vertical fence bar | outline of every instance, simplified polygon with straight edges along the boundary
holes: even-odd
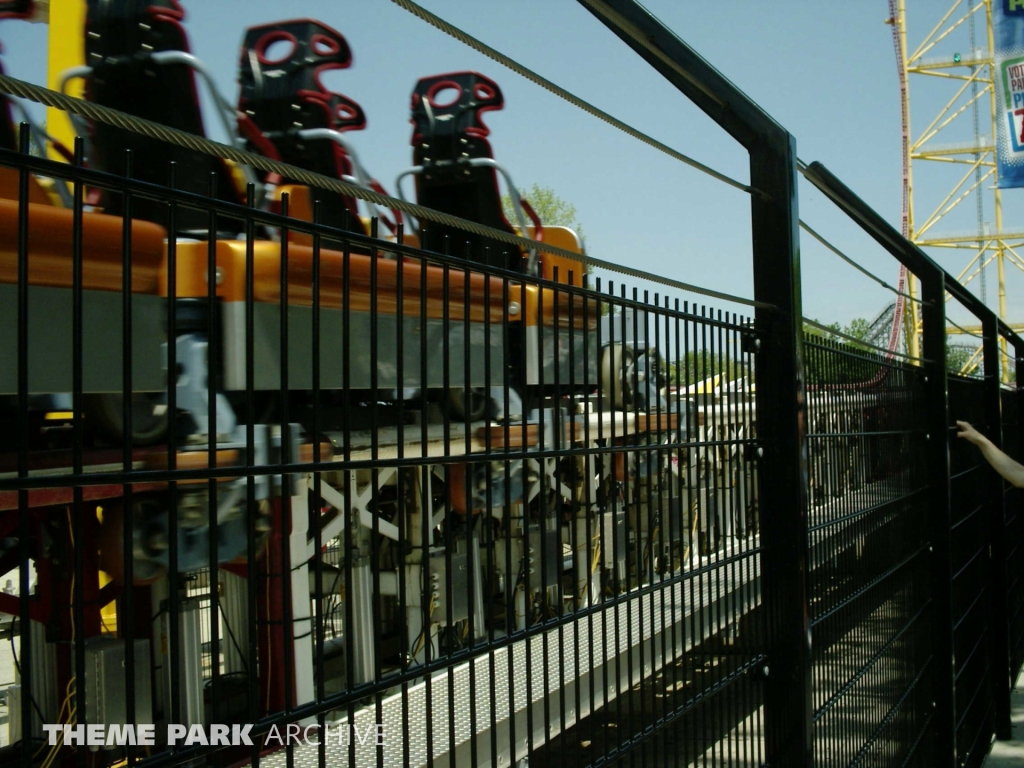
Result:
[[[177,281],[178,223],[178,201],[171,197],[168,210],[167,277],[167,356],[168,441],[167,446],[168,470],[173,473],[177,467],[177,451],[179,440],[177,414],[177,343],[178,333],[176,316],[178,297]],[[167,617],[169,661],[170,677],[165,694],[169,699],[169,706],[165,703],[164,720],[169,723],[181,723],[180,700],[181,686],[180,663],[181,641],[179,624],[181,588],[178,569],[179,563],[178,536],[168,535]],[[173,481],[168,484],[168,532],[178,531],[178,483]],[[168,168],[168,188],[175,189],[178,181],[178,164],[172,161]],[[84,668],[84,653],[82,663]]]
[[[208,240],[206,252],[207,312],[207,331],[208,335],[207,358],[207,467],[217,467],[218,420],[217,416],[216,373],[222,335],[218,333],[215,311],[217,304],[217,236],[219,220],[216,211],[210,211],[207,221]],[[219,539],[219,522],[216,513],[209,516],[209,545],[207,557],[209,599],[211,672],[210,683],[210,723],[218,722],[222,692],[222,681],[219,672],[219,598],[218,592],[219,578],[218,546],[213,543]],[[217,479],[211,478],[207,480],[207,494],[209,510],[217,510],[219,496]],[[208,195],[212,200],[217,195],[217,176],[212,172],[207,180]],[[169,624],[177,628],[178,621],[175,615]],[[200,719],[205,719],[205,713]]]
[[[1014,333],[1013,338],[1015,361],[1015,394],[1017,408],[1016,439],[1017,454],[1014,458],[1019,461],[1024,455],[1024,382],[1020,379],[1024,373],[1024,339]],[[1011,648],[1014,655],[1011,661],[1011,671],[1014,676],[1013,683],[1017,683],[1015,677],[1021,673],[1019,647],[1024,644],[1024,637],[1015,637]],[[1015,516],[1023,521],[1016,526],[1019,533],[1024,522],[1024,507],[1020,502],[1024,490],[1009,494],[1010,501],[1019,505]],[[1024,569],[1020,569],[1011,577],[1015,583],[1015,590],[1019,593],[1024,587],[1021,583],[1024,582]],[[1024,547],[1024,542],[1019,539],[1014,543],[1017,549]],[[1014,606],[1017,612],[1024,611],[1024,606],[1020,607]],[[1012,626],[1017,627],[1021,625],[1015,621]],[[1019,554],[1015,563],[1021,563]]]
[[[756,415],[759,436],[765,441],[761,485],[762,588],[767,620],[769,667],[764,695],[767,761],[784,765],[812,765],[813,754],[813,707],[807,579],[808,546],[805,421],[806,417],[801,307],[795,140],[785,132],[751,152],[751,183],[771,196],[771,201],[752,196],[755,298],[775,305],[778,311],[756,310],[755,327],[760,347],[757,360],[758,384]]]
[[[29,258],[29,170],[22,167],[19,171],[17,266],[17,334],[18,478],[23,479],[29,476],[29,416],[28,412],[29,382]],[[20,679],[22,695],[20,703],[22,759],[24,766],[31,767],[33,760],[32,733],[34,684],[32,669],[30,594],[31,527],[28,489],[18,489],[18,542],[20,558],[18,583],[20,643]],[[19,128],[19,151],[23,156],[29,153],[29,125],[22,122]]]
[[[303,522],[296,521],[297,511],[294,499],[297,488],[290,488],[293,477],[282,471],[280,478],[280,496],[282,532],[281,547],[280,589],[282,598],[281,617],[284,628],[282,634],[283,685],[282,710],[289,713],[296,704],[305,703],[292,694],[298,692],[295,679],[296,651],[295,620],[293,608],[292,571],[299,564],[291,562],[291,544],[294,530],[302,528]],[[280,463],[285,466],[298,457],[291,457],[291,443],[293,436],[290,423],[289,400],[289,247],[289,229],[283,225],[280,231],[281,244],[279,270],[280,290],[279,317],[279,339],[280,369],[279,373]],[[289,195],[285,192],[281,197],[281,216],[289,216]],[[294,759],[292,745],[288,744],[287,761],[292,766]],[[217,581],[211,581],[211,588],[215,593]],[[213,612],[214,622],[217,614]]]
[[[133,422],[133,361],[132,228],[133,195],[127,189],[123,191],[122,255],[122,373],[123,429],[122,463],[124,474],[132,472]],[[127,723],[135,722],[136,705],[135,656],[135,596],[133,588],[134,580],[134,519],[134,485],[123,484],[123,593],[118,608],[118,637],[124,640],[125,700],[125,715]],[[134,172],[134,158],[131,150],[124,150],[124,177],[131,180]],[[129,742],[126,748],[127,766],[136,763],[136,747]]]
[[[996,738],[1004,740],[1011,738],[1010,696],[1013,682],[1010,678],[1010,662],[1006,568],[1007,553],[1002,481],[987,466],[985,470],[990,522],[990,600],[991,604],[990,621],[993,663],[992,694],[994,698],[994,727]],[[988,436],[997,448],[1002,449],[1004,444],[1002,429],[999,335],[997,316],[991,312],[981,318],[983,337],[983,362],[985,382],[985,416],[989,426]]]
[[[315,683],[315,700],[319,710],[326,696],[324,596],[323,585],[324,571],[323,567],[324,553],[322,504],[321,495],[323,481],[320,462],[333,458],[329,450],[327,456],[323,456],[321,396],[321,298],[322,288],[321,269],[322,265],[321,238],[319,231],[315,230],[312,235],[312,308],[311,329],[312,333],[311,366],[311,375],[313,411],[313,461],[316,466],[313,476],[312,493],[307,495],[310,526],[314,541],[313,565],[315,580]],[[318,714],[318,732],[325,735],[319,739],[317,751],[317,766],[325,766],[327,735],[325,731],[326,713],[321,710]],[[314,224],[319,224],[321,218],[319,201],[313,206],[312,217]],[[401,244],[401,227],[397,241]]]
[[[926,417],[926,469],[930,496],[929,513],[932,567],[932,594],[934,609],[934,636],[936,665],[934,676],[934,765],[956,767],[956,735],[954,642],[953,635],[952,552],[948,394],[946,363],[945,275],[940,269],[923,269],[917,276],[922,286],[922,352],[924,356]]]
[[[271,643],[267,642],[267,659],[260,659],[258,640],[258,580],[251,577],[259,572],[256,560],[256,524],[255,477],[251,471],[255,464],[255,407],[254,403],[255,377],[255,352],[254,329],[255,323],[254,274],[255,266],[254,261],[255,223],[251,212],[255,205],[255,185],[249,184],[246,191],[245,240],[245,356],[245,459],[247,491],[246,496],[246,565],[249,576],[247,580],[247,596],[249,616],[249,631],[248,667],[250,671],[259,669],[260,662],[269,665]],[[249,722],[256,722],[260,713],[259,680],[257,675],[250,673],[247,699]],[[253,740],[250,757],[252,764],[258,766],[260,757],[260,740]],[[211,441],[216,432],[214,420],[210,425]],[[267,556],[267,573],[271,567]],[[210,466],[215,466],[215,455]]]
[[[84,426],[83,421],[83,316],[84,312],[83,291],[83,228],[84,186],[80,179],[75,179],[73,190],[72,259],[73,264],[72,311],[73,334],[72,345],[72,371],[73,448],[72,468],[75,475],[83,473]],[[85,588],[83,575],[85,566],[83,534],[85,529],[85,512],[82,486],[75,486],[73,501],[74,521],[69,523],[73,553],[74,590],[72,596],[72,626],[71,639],[75,670],[85,670],[86,632],[84,604]],[[86,722],[86,691],[83,673],[81,685],[77,679],[74,687],[76,722]],[[74,165],[80,167],[84,166],[84,139],[76,137],[74,147]],[[77,765],[86,766],[86,749],[77,751]]]

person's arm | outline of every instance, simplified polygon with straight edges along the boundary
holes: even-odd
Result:
[[[1014,486],[1019,487],[1024,487],[1024,466],[1009,457],[969,423],[962,421],[956,421],[960,431],[956,436],[967,440],[980,448],[984,457],[999,474]]]

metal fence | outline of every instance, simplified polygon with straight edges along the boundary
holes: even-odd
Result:
[[[1024,538],[1021,528],[1024,523],[1021,514],[1021,491],[1008,483],[1003,482],[1004,535],[1006,542],[1005,561],[1006,607],[1009,659],[1009,675],[1011,680],[1016,680],[1024,666],[1024,551],[1020,543]],[[1019,437],[1020,415],[1017,401],[1012,391],[1004,391],[1001,396],[1003,449],[1016,460],[1021,460]]]
[[[1010,682],[1024,658],[1024,563],[1019,492],[1005,486],[950,426],[969,419],[1013,454],[1018,451],[1019,392],[1000,385],[1000,336],[1024,358],[1023,342],[820,165],[798,165],[793,138],[670,32],[631,1],[585,5],[748,149],[751,156],[754,297],[752,318],[685,301],[676,287],[657,294],[590,278],[581,258],[532,252],[422,221],[416,239],[347,217],[329,220],[294,187],[275,210],[258,205],[252,184],[245,204],[180,189],[174,165],[165,181],[135,178],[130,152],[113,168],[85,167],[81,142],[71,164],[32,157],[24,129],[20,151],[0,149],[8,193],[0,211],[0,570],[18,582],[0,598],[17,683],[5,692],[10,741],[0,760],[26,765],[467,765],[963,766],[981,764],[992,736],[1008,736]],[[922,281],[923,359],[805,332],[800,303],[796,179],[800,170]],[[973,380],[946,374],[946,291],[982,322],[984,375]],[[152,744],[103,733],[104,745],[85,746],[88,725],[154,724]],[[49,182],[65,183],[72,206],[60,209],[39,196]]]
[[[980,765],[987,751],[990,735],[994,732],[995,700],[991,686],[993,675],[992,663],[999,658],[995,653],[992,620],[995,616],[992,586],[991,536],[992,494],[987,492],[996,482],[989,474],[989,468],[977,451],[959,441],[951,440],[950,460],[951,524],[951,589],[952,593],[956,740],[957,757],[962,765]],[[984,381],[952,375],[949,379],[950,412],[984,425],[985,432],[994,431],[985,411]],[[955,424],[950,423],[950,432],[956,432]]]
[[[934,661],[928,576],[927,477],[922,459],[924,393],[921,368],[858,346],[808,337],[805,341],[808,400],[807,443],[811,469],[808,526],[810,534],[809,604],[813,654],[815,764],[821,766],[898,765],[911,756],[929,721],[931,696],[923,677]]]
[[[23,181],[43,177],[68,180],[77,204],[55,221],[23,196],[12,237],[20,246],[18,348],[19,411],[12,456],[22,469],[5,478],[12,564],[22,555],[19,639],[20,706],[32,738],[42,738],[44,723],[256,723],[264,742],[270,727],[315,722],[332,735],[318,755],[331,764],[506,763],[510,760],[594,762],[636,752],[648,761],[668,724],[701,738],[675,736],[686,758],[761,763],[763,622],[760,616],[758,476],[752,390],[756,375],[749,319],[568,276],[548,280],[481,266],[470,253],[458,258],[381,239],[8,152]],[[142,264],[143,233],[127,226],[133,206],[144,200],[168,235],[165,259],[155,268]],[[115,344],[88,361],[81,341],[94,305],[112,299]],[[167,397],[138,384],[148,342],[169,359]],[[117,231],[116,285],[102,296],[102,245],[89,226]],[[122,219],[83,209],[85,186],[123,195]],[[133,398],[105,392],[97,366],[123,367]],[[181,239],[174,221],[186,209],[211,221],[206,235]],[[301,743],[262,760],[317,760],[318,749]],[[70,250],[48,245],[37,221],[68,229]],[[48,286],[32,278],[35,261],[64,259]],[[171,762],[186,763],[211,750],[180,742]],[[53,408],[70,371],[70,408],[63,416]],[[225,219],[241,223],[245,239],[222,237]],[[114,625],[104,623],[102,609],[114,601]],[[70,347],[70,359],[56,360],[52,348]],[[41,754],[63,755],[59,742]]]
[[[1020,576],[1017,493],[1007,489],[974,447],[957,438],[956,420],[973,422],[996,444],[1017,455],[1017,385],[1000,384],[1008,359],[1000,350],[1001,339],[1018,349],[1022,340],[999,322],[995,315],[908,242],[817,162],[807,169],[807,177],[853,218],[922,282],[923,356],[917,367],[920,409],[916,412],[917,430],[903,449],[914,454],[908,465],[920,480],[921,515],[902,543],[922,545],[910,558],[922,560],[915,617],[929,615],[923,636],[914,643],[901,671],[911,679],[882,698],[889,706],[871,739],[866,740],[853,763],[861,764],[879,737],[895,759],[878,764],[981,765],[994,738],[1010,738],[1009,693],[1020,667],[1014,660],[1020,643],[1018,609],[1013,606]],[[975,315],[982,329],[983,365],[971,378],[947,373],[945,332],[947,296]],[[883,575],[887,581],[906,568],[910,561],[892,560]],[[889,638],[892,645],[915,622],[911,619]]]

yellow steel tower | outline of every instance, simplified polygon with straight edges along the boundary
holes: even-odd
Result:
[[[60,76],[68,69],[85,64],[84,31],[87,4],[82,0],[48,0],[46,21],[49,25],[48,58],[48,85],[51,89],[60,90]],[[74,146],[75,130],[65,112],[51,107],[47,111],[47,127],[49,134],[69,148]],[[68,83],[67,91],[71,96],[82,97],[84,89],[83,80],[76,78]],[[63,157],[50,146],[49,151],[51,158],[59,160]]]
[[[1004,229],[1002,201],[995,156],[996,96],[993,81],[992,0],[955,0],[938,20],[916,17],[911,20],[930,32],[909,48],[906,0],[889,0],[898,65],[902,99],[904,178],[904,230],[910,240],[922,247],[963,252],[963,260],[957,259],[957,279],[987,301],[987,278],[993,261],[997,272],[998,314],[1007,323],[1006,290],[1006,264],[1024,270],[1024,261],[1019,254],[1024,241],[1024,226]],[[904,319],[908,348],[917,357],[920,353],[920,314],[918,302],[910,302]],[[974,344],[981,328],[950,326],[947,331]],[[927,178],[927,194],[916,195],[927,215],[919,215],[915,208],[915,179]],[[919,296],[919,285],[908,275],[908,293]],[[964,367],[968,369],[978,366],[980,346]],[[1002,372],[1006,381],[1009,371],[1004,340]],[[949,252],[935,252],[943,263],[949,263]],[[911,93],[917,93],[916,110],[912,109]],[[926,126],[915,134],[911,125]]]

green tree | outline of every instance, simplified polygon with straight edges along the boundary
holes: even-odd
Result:
[[[859,317],[853,319],[850,324],[842,328],[842,332],[848,336],[851,336],[862,341],[866,341],[871,329],[871,323],[865,318]]]
[[[542,224],[556,226],[565,226],[574,230],[579,237],[581,242],[584,242],[583,228],[577,217],[577,212],[575,206],[559,197],[551,187],[542,187],[535,183],[527,190],[521,189],[519,194],[527,200],[538,216]],[[510,195],[503,195],[501,199],[504,215],[513,225],[518,225]]]
[[[969,346],[961,345],[954,345],[950,344],[947,336],[946,355],[946,368],[948,373],[969,375],[975,371],[977,367],[977,359],[969,370],[963,370],[971,359],[975,350]]]
[[[814,339],[830,339],[837,338],[832,334],[814,325],[808,323],[804,323],[803,330],[805,337],[811,337]],[[841,331],[841,327],[839,323],[823,324],[815,318],[813,322],[835,331]]]
[[[830,333],[814,326],[804,324],[805,342],[810,342],[805,349],[805,362],[809,384],[842,383],[853,383],[859,379],[868,380],[876,374],[878,368],[865,357],[882,356],[866,344],[871,325],[866,318],[854,318],[847,326],[841,326],[838,322],[824,326],[838,333]],[[946,369],[950,374],[960,374],[971,359],[974,349],[969,346],[950,344],[947,339]],[[973,373],[977,366],[975,361],[970,370],[964,371],[967,376]],[[866,343],[860,344],[845,337],[851,337]],[[852,359],[852,355],[859,355],[859,360]]]
[[[871,329],[871,324],[867,319],[859,317],[853,319],[848,325],[842,326],[837,322],[826,324],[826,328],[831,329],[835,333],[830,333],[810,324],[804,323],[804,334],[815,339],[824,339],[848,345],[856,349],[869,349],[867,340]],[[859,341],[863,340],[864,344],[859,344],[846,337],[851,337]],[[813,322],[823,325],[816,318]]]
[[[874,360],[882,357],[868,345],[867,339],[871,326],[869,321],[863,318],[855,318],[845,327],[836,322],[826,325],[832,332],[804,323],[805,349],[805,368],[807,384],[812,386],[823,385],[850,384],[872,380],[878,373],[878,365]]]

